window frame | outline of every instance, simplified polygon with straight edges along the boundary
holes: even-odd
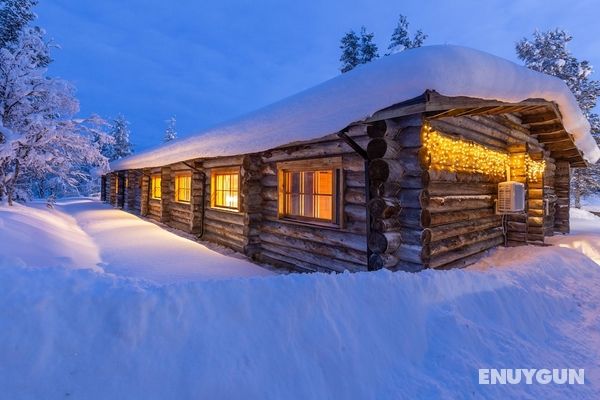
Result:
[[[175,173],[174,179],[175,181],[174,200],[179,203],[187,204],[191,204],[192,186],[192,175],[190,171],[186,171],[180,172]],[[189,200],[181,200],[179,197],[179,179],[188,177],[189,181],[189,188],[188,186]]]
[[[342,157],[330,157],[328,158],[318,158],[290,161],[286,161],[277,163],[278,188],[278,219],[285,221],[289,221],[309,225],[313,225],[336,228],[344,228],[343,211],[343,186],[344,179]],[[286,208],[285,174],[292,172],[316,172],[319,171],[332,171],[332,219],[322,219],[302,216],[292,215],[285,212]]]
[[[152,174],[150,177],[150,199],[152,200],[161,201],[162,199],[162,175],[160,174]],[[157,198],[155,195],[155,188],[158,187],[160,192],[159,196]],[[155,180],[158,180],[159,182],[158,186],[154,185]]]
[[[241,212],[241,167],[237,166],[232,167],[226,167],[212,168],[210,172],[211,177],[210,194],[210,208],[222,211],[235,212]],[[217,205],[216,198],[217,193],[216,182],[218,176],[223,176],[225,175],[237,175],[238,182],[237,189],[237,207],[232,207]]]

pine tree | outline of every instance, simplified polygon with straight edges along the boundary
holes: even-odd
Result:
[[[340,69],[342,73],[348,72],[361,63],[360,46],[360,40],[356,33],[352,30],[348,31],[341,40],[340,50],[342,50],[342,54],[340,58],[342,65]]]
[[[526,66],[534,70],[558,77],[564,81],[575,96],[581,109],[590,122],[592,134],[600,144],[600,118],[593,110],[600,95],[600,81],[591,79],[592,67],[587,60],[579,61],[567,48],[568,43],[574,38],[562,29],[555,29],[544,32],[534,31],[533,40],[525,38],[515,44],[518,57],[525,62]],[[600,191],[600,165],[597,164],[586,169],[577,169],[573,172],[572,187],[576,207],[581,208],[581,197],[593,193]]]
[[[167,126],[165,132],[164,141],[165,143],[173,140],[177,138],[176,125],[176,121],[175,117],[171,117],[170,119],[165,122],[167,122]]]
[[[377,45],[373,41],[374,37],[374,33],[367,33],[366,29],[363,25],[361,28],[360,41],[360,63],[363,64],[367,63],[379,57]]]
[[[421,47],[428,36],[419,29],[412,40],[410,37],[408,29],[409,24],[405,15],[400,14],[398,23],[392,35],[386,56],[400,52],[407,49]]]
[[[123,115],[118,115],[113,121],[111,125],[110,134],[115,142],[104,149],[104,155],[111,161],[117,160],[133,154],[133,146],[130,140],[130,134],[129,123]]]
[[[377,45],[373,42],[374,34],[366,32],[366,28],[361,26],[360,37],[352,30],[345,34],[341,41],[340,49],[342,49],[342,54],[340,58],[342,65],[340,69],[342,73],[348,72],[359,65],[367,63],[379,57]]]

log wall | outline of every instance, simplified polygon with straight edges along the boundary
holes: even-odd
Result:
[[[365,174],[364,160],[346,143],[338,137],[332,137],[322,141],[276,149],[262,154],[262,163],[260,173],[260,184],[256,183],[256,187],[260,189],[261,219],[258,237],[260,244],[260,252],[257,256],[261,261],[296,270],[311,271],[362,271],[367,269]],[[278,218],[278,187],[277,166],[278,162],[337,156],[342,157],[342,190],[339,196],[339,205],[341,209],[340,227],[331,227],[307,224]],[[348,135],[362,147],[366,148],[368,141],[366,126],[355,126],[348,131]]]
[[[570,231],[569,217],[570,199],[570,187],[571,173],[569,163],[565,161],[557,161],[554,180],[554,185],[555,193],[557,197],[555,209],[554,226],[554,231],[561,233],[569,233]]]
[[[423,157],[421,134],[423,119],[421,115],[385,121],[385,129],[371,130],[367,153],[370,159],[369,171],[371,198],[368,205],[369,209],[371,230],[368,242],[370,252],[369,259],[370,270],[384,267],[394,270],[418,271],[426,266],[428,254],[422,238],[423,230],[428,224],[423,222],[425,208],[429,198],[427,187],[429,177]]]

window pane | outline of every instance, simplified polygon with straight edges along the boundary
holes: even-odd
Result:
[[[333,184],[333,171],[320,171],[317,173],[316,192],[319,194],[332,194]]]
[[[284,214],[290,216],[295,216],[312,219],[334,221],[334,170],[326,170],[324,171],[284,171],[282,182],[283,188],[280,189],[284,195],[279,200],[284,203],[280,206]]]
[[[239,174],[235,173],[216,173],[214,179],[215,183],[215,187],[212,189],[214,198],[214,206],[219,207],[232,208],[237,209],[239,205]]]
[[[322,219],[327,219],[331,220],[333,215],[332,210],[332,196],[327,195],[325,196],[320,195],[316,197],[317,201],[317,213],[316,217]]]

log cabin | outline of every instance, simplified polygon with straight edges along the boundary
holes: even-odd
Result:
[[[200,240],[221,244],[258,261],[297,271],[365,271],[383,268],[416,272],[425,268],[465,267],[495,246],[542,245],[546,236],[569,232],[570,180],[572,168],[584,168],[599,159],[600,151],[590,133],[589,125],[564,82],[486,53],[458,46],[429,46],[389,56],[350,71],[320,85],[216,128],[111,163],[111,171],[102,177],[102,199],[116,207],[195,235]],[[510,192],[502,191],[502,182],[509,182]]]

